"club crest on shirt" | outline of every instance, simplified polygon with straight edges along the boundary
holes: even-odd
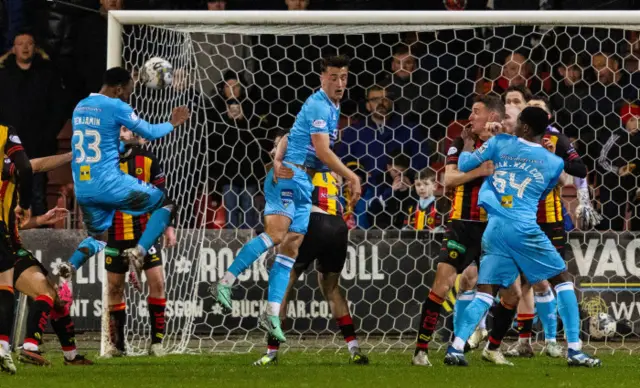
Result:
[[[293,192],[294,191],[286,189],[288,190],[281,190],[281,200],[284,207],[287,208],[293,201]]]

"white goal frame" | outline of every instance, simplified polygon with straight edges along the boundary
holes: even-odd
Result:
[[[313,26],[322,27],[342,25],[365,26],[371,29],[386,26],[397,31],[421,31],[446,28],[504,26],[569,26],[635,28],[640,24],[640,11],[465,11],[459,12],[443,11],[289,11],[110,11],[108,17],[107,68],[122,66],[123,41],[124,25],[154,25],[163,28],[173,29],[196,28],[200,26],[217,26],[217,32],[224,32],[226,26],[236,33],[257,34],[251,27],[260,26],[286,29],[293,26]],[[108,297],[106,277],[102,284],[103,301]],[[103,303],[103,326],[108,318],[107,305]],[[101,353],[104,354],[105,341],[103,339]]]

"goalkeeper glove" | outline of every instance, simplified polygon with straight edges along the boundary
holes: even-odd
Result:
[[[578,223],[581,230],[587,230],[598,225],[602,221],[602,217],[592,206],[589,192],[589,188],[586,184],[585,186],[579,188],[577,194],[579,202],[579,206],[575,209],[575,214],[578,220]]]

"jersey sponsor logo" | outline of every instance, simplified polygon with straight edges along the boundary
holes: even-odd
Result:
[[[312,123],[312,125],[313,127],[322,129],[326,127],[327,126],[327,122],[324,120],[314,120]]]
[[[91,180],[91,175],[90,166],[86,165],[82,166],[80,166],[80,181],[87,181]]]
[[[459,150],[455,147],[450,147],[447,154],[449,156],[456,154],[458,151]]]
[[[464,253],[466,252],[466,248],[461,244],[457,242],[452,240],[448,240],[447,243],[447,248],[451,250],[459,251],[460,253]]]
[[[14,143],[17,144],[21,144],[21,140],[20,139],[17,135],[11,135],[10,137],[9,135],[9,140]]]
[[[24,257],[29,255],[29,252],[24,249],[20,249],[17,251],[17,255],[21,257]]]
[[[281,190],[281,200],[284,207],[287,208],[293,201],[293,191],[291,190]]]
[[[501,199],[501,206],[505,208],[512,208],[513,206],[513,196],[509,195],[505,196],[502,196]]]

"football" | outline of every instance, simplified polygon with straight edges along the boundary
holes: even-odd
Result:
[[[146,87],[152,89],[163,89],[168,87],[172,84],[173,78],[173,66],[166,60],[159,57],[154,57],[146,61],[140,72],[140,82]]]
[[[589,333],[592,339],[603,339],[612,336],[616,333],[616,329],[617,325],[615,320],[609,315],[605,313],[600,313],[596,316],[590,317],[589,328]]]

